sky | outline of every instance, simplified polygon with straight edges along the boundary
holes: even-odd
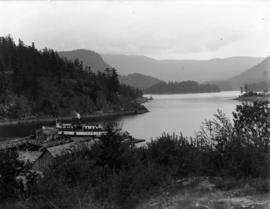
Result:
[[[16,40],[21,39],[27,44],[34,42],[37,48],[41,49],[46,47],[57,50],[88,49],[101,53],[138,55],[149,56],[158,59],[206,59],[236,56],[249,56],[264,57],[270,55],[270,1],[264,0],[191,0],[167,1],[163,0],[155,1],[128,1],[124,0],[118,1],[111,1],[11,1],[0,1],[0,36],[5,36],[9,34]]]

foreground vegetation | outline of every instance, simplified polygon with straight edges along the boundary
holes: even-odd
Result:
[[[129,143],[124,143],[118,133],[108,129],[108,134],[103,136],[90,150],[86,149],[57,159],[52,167],[45,173],[43,178],[37,182],[37,178],[30,174],[28,168],[16,160],[16,154],[11,151],[1,152],[0,171],[0,196],[2,204],[1,208],[133,208],[143,200],[159,191],[165,185],[174,187],[179,180],[185,177],[202,176],[213,178],[231,179],[218,181],[219,188],[230,189],[244,181],[252,184],[257,192],[269,192],[269,185],[267,181],[269,177],[269,144],[270,140],[269,105],[268,101],[259,101],[252,104],[238,105],[233,115],[234,119],[233,125],[219,110],[213,120],[206,121],[197,136],[193,138],[187,138],[183,136],[165,134],[141,147],[135,147]],[[14,178],[23,171],[29,173],[27,191],[21,191]]]
[[[135,102],[135,98],[142,95],[142,92],[129,86],[119,84],[117,71],[114,68],[110,69],[102,69],[98,72],[91,71],[91,66],[83,66],[83,63],[78,60],[72,61],[66,59],[62,59],[56,52],[50,49],[45,49],[41,51],[36,49],[34,43],[30,46],[26,46],[20,39],[17,45],[11,37],[0,37],[0,119],[14,119],[40,117],[63,116],[69,116],[75,111],[85,114],[91,114],[92,112],[101,110],[108,111],[136,110],[144,107]]]

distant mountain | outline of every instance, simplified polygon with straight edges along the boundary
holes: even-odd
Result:
[[[208,84],[199,84],[198,82],[192,81],[184,81],[182,82],[171,82],[165,83],[167,82],[161,82],[150,87],[144,90],[144,93],[159,94],[182,93],[195,93],[214,92],[218,92],[220,91],[218,87],[216,85]]]
[[[269,89],[270,83],[270,57],[267,57],[258,64],[243,72],[239,74],[238,75],[226,80],[217,82],[212,82],[216,84],[221,88],[224,89],[228,88],[235,89],[240,89],[240,87],[245,85],[246,84],[250,86],[250,89],[257,90]]]
[[[149,76],[138,73],[131,73],[133,74],[129,74],[126,76],[119,76],[119,79],[121,83],[134,87],[139,89],[143,89],[148,88],[158,83],[162,82],[162,81],[156,78]]]
[[[99,54],[93,51],[89,50],[81,49],[77,49],[79,50],[65,51],[58,52],[59,55],[73,61],[76,59],[78,59],[83,62],[84,65],[90,66],[92,71],[103,71],[107,68],[111,68],[110,65],[107,64]]]
[[[228,79],[241,73],[245,70],[259,63],[264,58],[254,57],[233,57],[221,59],[201,60],[159,60],[143,56],[123,55],[105,54],[101,57],[110,65],[118,70],[119,74],[124,75],[135,73],[139,73],[144,74],[155,77],[162,80],[166,81],[175,80],[173,81],[194,80],[199,82],[203,82],[211,80],[215,80]]]

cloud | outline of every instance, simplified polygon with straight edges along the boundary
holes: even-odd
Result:
[[[209,58],[207,57],[241,55],[262,56],[270,51],[267,47],[269,32],[269,13],[267,9],[270,5],[267,1],[221,1],[216,2],[212,1],[161,1],[157,2],[147,1],[115,1],[111,2],[107,1],[98,2],[94,1],[66,2],[0,2],[0,31],[1,35],[11,34],[15,38],[21,38],[28,43],[35,42],[38,47],[49,47],[58,50],[64,50],[80,48],[87,48],[103,53],[116,53],[150,55],[160,58],[181,57],[190,58],[194,57]]]

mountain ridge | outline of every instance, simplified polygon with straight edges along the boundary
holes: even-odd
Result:
[[[152,58],[146,56],[128,55],[124,55],[102,54],[103,59],[110,65],[116,68],[121,75],[126,75],[135,72],[148,75],[166,81],[173,81],[194,80],[199,82],[203,82],[211,80],[215,80],[228,79],[238,74],[260,62],[264,58],[256,57],[242,56],[223,58],[215,58],[207,60],[180,60],[172,59],[160,60]]]
[[[62,51],[58,52],[59,55],[73,61],[76,59],[83,62],[84,66],[90,66],[92,71],[103,71],[108,68],[116,68],[119,74],[119,79],[121,83],[141,89],[146,89],[158,83],[163,81],[167,82],[171,81],[175,81],[179,82],[187,80],[196,81],[202,83],[210,83],[218,85],[220,89],[225,90],[239,89],[239,84],[248,83],[253,86],[266,86],[264,76],[261,76],[261,79],[254,79],[257,75],[248,70],[254,71],[254,67],[260,64],[265,59],[260,57],[240,56],[234,56],[222,58],[203,59],[199,60],[193,59],[158,59],[142,55],[103,54],[100,54],[94,51],[86,49],[77,49],[69,51]],[[252,77],[249,79],[243,82],[244,77]],[[252,76],[248,76],[249,73],[253,74]]]

